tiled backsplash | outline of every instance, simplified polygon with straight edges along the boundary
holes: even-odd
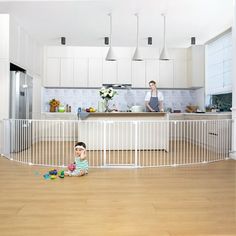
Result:
[[[78,107],[84,108],[93,107],[97,109],[98,103],[101,99],[99,95],[99,89],[54,89],[42,88],[42,96],[43,100],[42,105],[42,112],[49,112],[49,106],[48,102],[54,98],[59,100],[62,104],[71,106],[72,112],[76,112]],[[164,106],[165,110],[168,108],[172,108],[172,110],[180,110],[183,112],[185,111],[186,105],[193,104],[199,105],[201,109],[203,109],[204,103],[204,89],[199,89],[197,90],[159,90],[163,93],[164,99]],[[111,108],[114,104],[118,110],[126,110],[130,107],[134,105],[140,105],[144,106],[144,99],[147,91],[150,91],[147,89],[115,89],[119,93],[109,102]]]

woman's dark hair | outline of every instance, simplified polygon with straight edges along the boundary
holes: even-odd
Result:
[[[154,83],[152,84],[156,84],[156,82],[154,80],[151,80],[150,82],[149,80],[149,84]]]
[[[83,142],[78,142],[75,144],[75,148],[77,146],[81,146],[85,148],[86,150],[86,144]]]

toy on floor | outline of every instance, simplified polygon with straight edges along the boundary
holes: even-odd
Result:
[[[76,169],[76,165],[74,164],[69,164],[68,167],[69,172],[70,171],[74,171]]]
[[[57,178],[57,176],[55,175],[50,175],[50,179],[53,180]]]
[[[58,175],[60,178],[64,178],[65,177],[64,172],[64,170],[63,170],[59,172]]]
[[[55,169],[51,170],[49,172],[50,175],[57,175],[57,170]]]
[[[43,175],[44,179],[48,180],[49,178],[50,180],[50,176],[49,173],[47,173]]]

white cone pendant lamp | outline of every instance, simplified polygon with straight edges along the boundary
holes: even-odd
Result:
[[[137,39],[136,43],[136,47],[134,55],[132,59],[134,61],[142,61],[143,59],[140,52],[139,45],[139,15],[137,14],[134,15],[137,17],[137,36],[136,41]]]
[[[162,14],[162,15],[164,18],[164,39],[163,48],[161,52],[160,57],[159,59],[162,60],[170,60],[169,54],[166,47],[166,18],[165,14]]]
[[[108,15],[110,18],[110,46],[106,57],[105,60],[110,61],[116,61],[116,58],[113,47],[112,46],[112,15],[110,12]]]

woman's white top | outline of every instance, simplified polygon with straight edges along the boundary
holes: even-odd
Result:
[[[157,93],[158,99],[158,101],[163,101],[164,99],[163,94],[162,93],[158,91]],[[147,92],[147,93],[145,97],[145,101],[150,101],[151,95],[151,91]]]

